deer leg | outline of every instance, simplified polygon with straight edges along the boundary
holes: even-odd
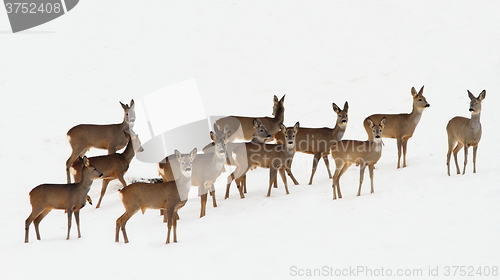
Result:
[[[337,199],[337,186],[339,183],[339,178],[340,172],[343,166],[343,161],[341,160],[336,160],[336,169],[332,179],[333,197],[334,200]]]
[[[299,185],[299,183],[294,176],[291,170],[291,168],[286,168],[286,172],[292,181],[293,181],[294,185]]]
[[[77,226],[78,236],[78,238],[81,238],[80,226],[79,213],[80,209],[77,210],[73,212]]]
[[[331,170],[330,172],[330,167],[329,163],[328,154],[322,157],[325,164],[327,168],[329,179],[332,179]]]
[[[72,220],[73,209],[71,208],[69,209],[67,209],[68,221],[67,237],[66,240],[69,240],[70,235],[70,231]]]
[[[117,219],[116,223],[115,242],[119,242],[119,230],[121,229],[125,243],[129,243],[128,237],[127,235],[125,226],[128,221],[133,215],[139,211],[139,208],[133,210],[132,211],[126,210],[124,214],[123,214]]]
[[[37,240],[41,240],[39,230],[39,225],[41,221],[51,210],[50,208],[46,208],[43,212],[38,215],[34,221],[34,225],[37,238]]]
[[[166,244],[170,243],[171,227],[172,229],[173,220],[173,216],[174,212],[172,208],[173,207],[169,207],[169,209],[167,211],[167,215],[168,219],[167,224],[167,235]],[[174,242],[176,242],[175,239]]]
[[[201,203],[200,218],[204,217],[205,215],[206,210],[207,196],[208,194],[206,193],[202,195],[201,196]],[[201,188],[203,188],[203,186],[198,187]]]
[[[397,144],[398,156],[398,160],[397,167],[399,170],[400,166],[401,151],[402,147],[402,140],[399,136],[397,139]]]
[[[268,169],[270,170],[269,187],[267,194],[267,197],[269,197],[271,193],[271,189],[274,183],[275,184],[277,181],[277,170],[272,166]]]
[[[312,185],[313,178],[317,168],[318,162],[321,157],[321,153],[316,153],[315,155],[314,153],[313,162],[312,171],[310,179],[308,184],[311,185]]]
[[[280,168],[279,171],[280,174],[285,187],[286,194],[289,194],[289,192],[287,184],[287,180],[285,172],[285,168]]]
[[[98,205],[97,203],[96,208],[99,208],[102,201],[103,197],[106,192],[108,184],[113,180],[107,179],[103,179],[102,184],[102,186],[100,196],[98,201]]]
[[[374,176],[374,172],[375,166],[373,165],[369,165],[368,168],[369,168],[369,172],[371,183],[371,193],[374,193],[374,184],[373,180]]]
[[[212,197],[213,207],[217,207],[217,205],[215,193],[215,189],[213,183],[210,188],[210,194]]]
[[[340,188],[340,177],[347,171],[351,164],[347,163],[345,163],[342,168],[338,176],[337,181],[337,191],[339,200],[341,197],[342,199],[342,196]]]
[[[473,148],[473,173],[476,173],[476,158],[478,145],[475,145]]]
[[[172,219],[173,227],[173,242],[176,243],[177,243],[177,236],[176,232],[177,224],[177,219],[173,218],[175,219]],[[176,215],[177,211],[175,211],[174,215]]]
[[[402,141],[403,157],[403,168],[407,166],[406,163],[406,157],[407,145],[407,141],[408,143],[409,138],[404,138]]]
[[[457,174],[460,174],[460,171],[458,163],[457,155],[459,151],[463,146],[464,145],[460,143],[459,141],[453,151],[453,154],[456,167]]]
[[[240,183],[243,188],[243,193],[247,193],[246,175],[245,173],[240,179]]]
[[[361,192],[362,185],[364,177],[365,167],[366,169],[366,164],[364,163],[363,162],[360,166],[360,172],[359,187],[358,191],[357,196],[360,196]]]
[[[462,175],[465,174],[466,168],[466,166],[468,162],[467,160],[468,156],[468,150],[469,146],[468,145],[464,145],[464,166]]]
[[[450,160],[451,154],[453,150],[455,143],[454,141],[449,139],[448,144],[448,149],[446,161],[447,169],[447,173],[449,177],[450,175]]]

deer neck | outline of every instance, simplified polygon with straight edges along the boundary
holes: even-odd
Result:
[[[413,106],[411,113],[409,115],[410,120],[412,120],[415,124],[416,125],[418,124],[421,118],[422,114],[424,110],[424,108],[419,108],[414,105]]]
[[[337,123],[333,130],[332,131],[332,135],[334,139],[334,140],[339,141],[341,140],[346,130],[346,127],[348,126],[341,126],[337,121]]]
[[[226,156],[220,157],[216,154],[218,154],[217,151],[214,151],[214,154],[212,158],[210,166],[212,166],[217,170],[221,170],[223,166],[226,161]]]
[[[123,157],[129,164],[135,155],[135,153],[132,139],[129,139],[129,142],[126,147],[122,154]]]
[[[180,174],[182,175],[177,179],[176,178],[175,182],[181,201],[187,200],[188,199],[188,195],[191,185],[191,175],[190,177],[186,177],[184,174]]]
[[[276,120],[278,124],[280,123],[284,123],[284,107],[281,105],[277,107],[276,112],[274,119],[275,120]]]
[[[480,113],[476,113],[478,114],[471,114],[470,125],[471,127],[474,132],[478,131],[481,127],[480,118]]]
[[[87,190],[87,191],[89,190],[91,185],[92,185],[93,180],[90,175],[90,171],[86,169],[82,177],[80,182],[78,183],[77,183],[79,187]],[[85,166],[84,168],[86,168]]]
[[[382,150],[383,142],[381,141],[377,141],[379,142],[372,140],[370,141],[371,151],[372,151],[380,154]]]

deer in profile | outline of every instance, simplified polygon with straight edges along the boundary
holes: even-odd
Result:
[[[253,123],[254,117],[233,116],[229,116],[217,120],[216,123],[219,128],[223,128],[225,125],[229,125],[229,130],[233,132],[231,137],[229,141],[232,142],[237,139],[242,140],[251,141],[253,137],[254,129]],[[261,117],[259,118],[270,134],[273,136],[280,130],[280,124],[284,122],[284,112],[285,110],[284,105],[285,95],[280,99],[276,96],[274,96],[273,117]]]
[[[266,128],[260,120],[261,119],[254,119],[253,121],[254,133],[251,142],[258,143],[262,144],[268,141],[272,138]],[[246,145],[243,143],[239,143],[229,142],[227,145],[227,158],[226,165],[237,166],[233,157],[233,152],[237,147]],[[240,195],[247,192],[246,189],[246,174],[238,178],[240,179],[235,180],[237,185],[241,190]],[[229,190],[230,189],[226,188],[225,199],[229,198]],[[240,197],[244,199],[244,196]]]
[[[423,94],[424,86],[417,92],[413,86],[411,92],[413,99],[413,108],[411,113],[391,114],[375,114],[368,117],[364,120],[364,127],[368,135],[368,140],[373,140],[370,125],[367,120],[370,119],[376,123],[380,123],[381,118],[386,117],[387,121],[387,125],[384,130],[382,137],[389,138],[394,138],[397,140],[398,160],[397,168],[401,167],[400,161],[401,157],[401,149],[403,153],[403,168],[407,166],[406,161],[407,142],[412,136],[421,118],[424,109],[430,106]]]
[[[465,174],[469,147],[473,147],[473,173],[476,173],[476,159],[478,144],[481,138],[482,130],[480,121],[481,107],[482,100],[484,100],[486,93],[485,89],[478,95],[477,99],[469,90],[468,95],[470,99],[469,111],[471,112],[471,119],[458,116],[451,119],[448,123],[446,128],[448,136],[447,168],[448,177],[450,175],[450,160],[451,152],[453,151],[457,174],[460,174],[460,169],[458,164],[457,155],[460,149],[464,148],[464,161],[463,174]]]
[[[101,125],[91,124],[82,124],[72,127],[67,133],[67,137],[71,147],[72,152],[66,163],[66,169],[67,183],[71,183],[70,174],[70,168],[77,158],[82,156],[91,148],[104,149],[108,151],[108,154],[112,154],[126,146],[128,142],[128,140],[123,131],[129,132],[135,121],[135,113],[134,100],[131,100],[130,105],[120,103],[124,111],[124,115],[122,123],[116,124]]]
[[[191,179],[191,184],[198,187],[198,194],[201,199],[201,203],[200,218],[206,215],[206,211],[208,191],[212,197],[213,207],[217,207],[214,184],[215,182],[222,172],[226,158],[226,145],[231,135],[227,124],[221,132],[215,124],[214,126],[214,131],[210,132],[210,136],[215,145],[214,146],[214,152],[197,155],[193,162],[193,169]],[[173,155],[170,155],[158,164],[158,170],[164,182],[176,180],[176,175],[171,171],[178,169],[178,161],[174,160]]]
[[[173,171],[177,176],[177,180],[160,183],[149,183],[139,182],[131,184],[119,191],[121,192],[122,202],[125,208],[125,213],[119,217],[116,221],[115,242],[119,242],[119,232],[121,229],[125,243],[129,243],[125,227],[128,220],[136,213],[140,210],[144,213],[148,209],[162,209],[166,211],[164,218],[167,222],[167,235],[166,244],[170,243],[171,230],[173,226],[173,242],[177,242],[177,236],[176,232],[177,224],[177,211],[183,207],[186,203],[191,185],[192,163],[196,156],[197,151],[195,147],[189,154],[182,154],[176,150],[175,157],[178,162],[177,169]]]
[[[348,102],[346,101],[342,110],[334,103],[332,103],[333,110],[337,115],[336,125],[333,129],[328,127],[320,128],[307,128],[301,127],[296,136],[296,151],[314,155],[313,159],[312,170],[309,182],[309,186],[312,184],[314,175],[316,171],[319,160],[322,158],[327,168],[329,178],[332,179],[328,157],[329,156],[331,147],[338,141],[342,139],[346,129],[348,121]],[[280,133],[274,135],[278,142],[284,141],[284,135]],[[289,175],[293,176],[291,169],[287,170]]]
[[[285,170],[291,166],[291,162],[295,153],[295,137],[299,128],[299,122],[297,122],[293,128],[287,128],[282,124],[280,125],[281,129],[279,133],[285,134],[285,140],[284,144],[270,144],[249,142],[237,147],[233,152],[236,168],[228,177],[226,190],[226,194],[228,194],[230,186],[233,180],[238,180],[243,176],[251,169],[255,169],[256,167],[269,168],[270,172],[269,187],[267,196],[270,196],[272,185],[277,186],[277,172],[279,171],[285,186],[286,193],[289,194],[285,172]],[[244,198],[242,187],[239,185],[240,197]]]
[[[41,240],[39,230],[39,225],[42,219],[53,209],[64,209],[68,217],[67,241],[70,236],[70,230],[72,222],[72,215],[74,215],[78,231],[78,238],[81,238],[80,228],[79,213],[80,209],[84,207],[86,203],[86,196],[91,186],[93,179],[101,177],[103,174],[90,164],[87,158],[83,158],[82,180],[78,183],[62,184],[43,184],[36,187],[29,192],[32,209],[31,213],[25,222],[25,243],[29,243],[29,226],[33,221],[36,234],[38,240]]]
[[[339,141],[332,147],[331,152],[332,157],[335,161],[336,165],[336,170],[333,177],[333,182],[332,186],[333,190],[333,199],[342,198],[340,187],[340,178],[352,164],[360,165],[360,181],[357,196],[361,196],[361,190],[365,168],[368,167],[371,181],[371,193],[374,193],[373,172],[375,165],[381,157],[382,145],[382,139],[383,131],[386,126],[386,119],[384,116],[377,126],[369,117],[367,121],[371,130],[371,137],[373,140],[364,141],[348,140],[343,140]]]
[[[141,145],[138,135],[131,130],[130,129],[130,134],[124,131],[124,135],[128,139],[128,143],[125,149],[122,153],[115,153],[107,155],[97,156],[88,158],[92,165],[94,166],[103,173],[102,179],[103,179],[101,191],[98,203],[95,208],[100,208],[103,197],[106,192],[108,184],[114,179],[118,179],[124,188],[127,185],[124,179],[124,175],[128,170],[130,163],[134,157],[136,152],[141,152],[144,150]],[[82,170],[83,164],[81,160],[77,160],[72,164],[71,169],[75,182],[79,182],[82,177]]]

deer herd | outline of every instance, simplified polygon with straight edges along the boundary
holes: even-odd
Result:
[[[357,196],[360,196],[365,170],[368,166],[371,184],[371,193],[374,192],[373,176],[375,165],[381,157],[383,137],[396,139],[398,154],[397,168],[407,166],[406,154],[408,141],[412,136],[425,108],[430,106],[423,94],[424,86],[418,92],[412,87],[413,106],[411,113],[393,114],[372,114],[362,122],[368,136],[367,141],[342,139],[348,123],[348,102],[346,101],[342,109],[333,103],[333,110],[337,116],[335,128],[301,128],[298,121],[291,128],[284,125],[284,95],[280,100],[274,95],[273,117],[256,117],[230,116],[218,119],[209,135],[213,142],[204,147],[201,154],[196,148],[184,154],[178,151],[159,162],[157,166],[161,182],[137,182],[127,185],[124,176],[136,152],[143,151],[138,135],[134,133],[135,111],[134,99],[128,104],[120,103],[124,111],[122,123],[105,125],[81,124],[70,129],[66,134],[72,150],[66,164],[67,184],[42,184],[32,189],[29,194],[32,210],[25,223],[25,242],[29,242],[29,227],[33,221],[38,241],[40,240],[39,223],[53,209],[64,209],[68,216],[67,240],[69,238],[73,214],[80,238],[79,210],[88,202],[93,204],[88,194],[94,179],[102,179],[102,188],[96,208],[100,207],[108,185],[115,178],[124,186],[119,192],[125,211],[116,221],[115,241],[119,242],[120,229],[125,243],[129,243],[125,226],[130,217],[140,210],[144,213],[147,208],[160,209],[168,229],[166,243],[170,242],[171,230],[173,226],[173,242],[177,242],[176,228],[179,217],[177,211],[186,204],[191,186],[196,186],[201,200],[200,217],[205,216],[208,193],[212,196],[213,206],[217,206],[214,183],[229,165],[235,168],[227,178],[225,200],[229,197],[230,185],[235,181],[241,198],[245,197],[247,172],[258,167],[269,169],[269,187],[266,196],[270,196],[272,188],[277,186],[279,172],[288,195],[287,174],[295,184],[299,185],[292,172],[292,164],[295,152],[300,152],[313,155],[312,170],[308,184],[311,185],[319,162],[322,157],[332,182],[333,199],[342,198],[339,180],[353,163],[360,167],[360,178]],[[465,175],[469,147],[473,146],[473,172],[476,173],[476,158],[478,144],[481,138],[481,103],[487,93],[483,90],[476,98],[469,90],[471,118],[455,117],[449,121],[446,130],[448,135],[447,174],[450,175],[450,158],[453,151],[457,174],[461,174],[456,155],[464,147],[464,166],[462,171]],[[91,148],[106,149],[109,154],[87,158],[83,155]],[[335,162],[335,171],[332,177],[329,164],[329,154]],[[75,180],[72,184],[70,173]],[[122,153],[116,152],[125,147]]]

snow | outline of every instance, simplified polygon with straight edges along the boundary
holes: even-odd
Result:
[[[0,12],[0,94],[2,102],[0,160],[2,209],[0,213],[0,268],[5,279],[142,279],[164,277],[175,279],[284,279],[330,269],[362,268],[396,273],[397,269],[422,271],[405,279],[429,279],[429,270],[437,268],[440,276],[445,276],[447,266],[492,267],[500,265],[500,227],[498,220],[500,191],[497,184],[500,133],[497,129],[494,104],[499,104],[500,44],[500,3],[493,1],[416,1],[153,1],[142,3],[123,1],[81,1],[68,15],[19,34],[11,34],[6,13]],[[331,182],[321,161],[312,186],[307,185],[313,156],[296,153],[293,170],[301,185],[294,186],[289,179],[290,195],[285,195],[282,183],[267,198],[268,170],[254,170],[248,174],[248,194],[241,200],[233,183],[230,199],[223,200],[227,173],[221,175],[216,185],[219,208],[207,207],[207,216],[199,219],[199,201],[195,187],[186,206],[179,211],[178,244],[165,244],[166,228],[155,209],[134,215],[127,225],[130,244],[114,243],[115,220],[125,211],[116,192],[121,186],[118,181],[111,182],[100,209],[87,205],[81,212],[82,238],[78,239],[74,222],[69,241],[65,240],[67,219],[62,210],[53,210],[40,224],[42,241],[37,241],[31,226],[29,244],[23,243],[25,221],[31,210],[28,192],[40,183],[65,181],[64,164],[70,152],[65,133],[79,123],[119,123],[123,116],[119,103],[141,98],[164,87],[195,78],[207,115],[269,116],[272,112],[272,97],[286,95],[285,123],[290,126],[299,120],[303,127],[334,127],[335,117],[330,104],[349,101],[349,123],[343,139],[367,139],[361,122],[369,114],[411,112],[411,87],[425,86],[424,94],[430,103],[408,145],[408,167],[398,171],[395,140],[385,138],[382,156],[375,171],[375,194],[369,194],[370,179],[366,174],[361,197],[356,197],[360,170],[353,165],[341,179],[343,199],[332,201]],[[478,148],[477,173],[472,174],[472,150],[465,175],[446,176],[447,144],[445,127],[449,119],[457,115],[469,117],[467,89],[476,95],[485,88],[487,92],[482,113],[483,136]],[[156,165],[134,160],[125,178],[157,177]],[[191,106],[171,99],[163,108],[177,119],[190,112]],[[89,194],[96,200],[102,183],[96,179]],[[357,279],[369,278],[370,274],[359,272]],[[105,151],[93,150],[88,153],[95,156]],[[459,155],[461,169],[464,152]]]

